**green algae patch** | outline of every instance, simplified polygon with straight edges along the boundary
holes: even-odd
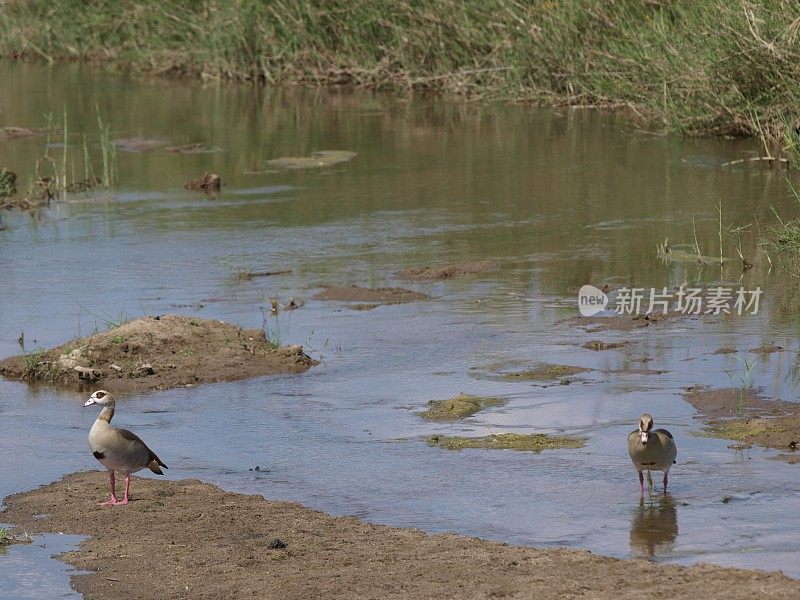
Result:
[[[520,380],[533,381],[548,381],[562,378],[572,376],[576,374],[589,371],[589,369],[581,367],[567,365],[553,364],[541,364],[535,368],[522,371],[506,373],[502,374],[503,378],[510,381]]]
[[[442,400],[432,400],[428,402],[428,409],[420,413],[423,418],[438,421],[452,421],[457,420],[471,416],[478,412],[485,407],[502,405],[502,400],[495,398],[487,398],[469,395],[462,393],[453,398]]]
[[[481,449],[501,449],[522,451],[539,452],[543,450],[560,449],[574,449],[583,447],[585,443],[584,439],[565,436],[554,436],[546,434],[526,434],[502,433],[479,437],[473,437],[434,435],[428,438],[428,445],[436,446],[450,450],[460,450],[468,448]]]

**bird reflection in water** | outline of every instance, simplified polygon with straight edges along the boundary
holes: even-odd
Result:
[[[675,500],[669,494],[662,496],[653,496],[647,499],[641,497],[639,507],[635,510],[630,529],[630,548],[633,553],[640,556],[652,557],[666,555],[671,551],[678,533],[677,510]]]

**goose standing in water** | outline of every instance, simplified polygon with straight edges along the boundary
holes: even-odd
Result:
[[[90,448],[95,458],[109,470],[111,499],[100,504],[100,506],[126,505],[129,501],[130,474],[148,467],[154,473],[162,475],[161,467],[168,468],[158,457],[140,438],[130,431],[113,427],[110,423],[115,411],[115,398],[106,390],[100,390],[93,393],[83,406],[88,406],[96,404],[103,407],[89,433],[88,439]],[[122,500],[118,500],[115,493],[115,471],[125,474],[125,495]]]
[[[638,471],[641,494],[644,494],[644,480],[643,471],[663,471],[664,494],[667,493],[668,473],[677,455],[677,448],[671,433],[664,429],[653,430],[653,417],[645,412],[640,418],[638,430],[631,432],[628,437],[628,450],[635,469]]]

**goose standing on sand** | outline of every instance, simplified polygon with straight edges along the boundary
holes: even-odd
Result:
[[[115,398],[106,390],[100,390],[93,393],[83,406],[88,406],[96,404],[103,407],[89,433],[88,439],[90,448],[95,458],[109,470],[111,499],[99,506],[127,505],[129,501],[130,474],[148,467],[154,473],[162,475],[160,467],[169,468],[158,457],[140,438],[130,431],[113,427],[110,423],[115,412]],[[123,500],[118,500],[115,493],[115,471],[125,474],[125,495]]]
[[[640,493],[644,494],[644,480],[643,471],[663,471],[664,494],[667,493],[668,473],[677,455],[677,448],[671,433],[664,429],[653,430],[653,417],[645,412],[640,418],[638,430],[631,432],[628,437],[628,450],[635,469],[639,472]]]

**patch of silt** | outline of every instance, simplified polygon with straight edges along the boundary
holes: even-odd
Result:
[[[683,398],[697,410],[706,426],[706,433],[711,436],[783,451],[777,458],[792,463],[800,463],[800,458],[795,452],[800,442],[800,404],[764,398],[760,391],[750,388],[729,388],[717,389],[701,387],[686,388]]]
[[[333,165],[352,160],[358,154],[351,151],[329,150],[331,151],[321,151],[315,152],[306,157],[282,157],[266,161],[265,166],[274,168],[293,169],[311,169],[328,167]]]
[[[419,414],[425,419],[439,421],[454,421],[474,415],[485,407],[501,405],[503,401],[497,398],[488,398],[469,395],[462,393],[453,398],[442,400],[432,400],[428,402],[428,409]]]
[[[306,355],[300,345],[277,347],[267,339],[263,330],[246,329],[221,321],[170,315],[146,317],[126,322],[106,331],[93,334],[50,349],[0,360],[0,374],[9,378],[34,382],[41,381],[83,389],[100,385],[112,391],[140,391],[191,386],[207,383],[236,380],[280,373],[300,373],[319,363]]]
[[[540,452],[544,450],[565,449],[574,449],[584,447],[585,439],[566,436],[557,436],[545,434],[528,434],[500,433],[481,437],[474,437],[435,435],[428,438],[428,445],[436,446],[450,450],[475,449],[489,449]]]

